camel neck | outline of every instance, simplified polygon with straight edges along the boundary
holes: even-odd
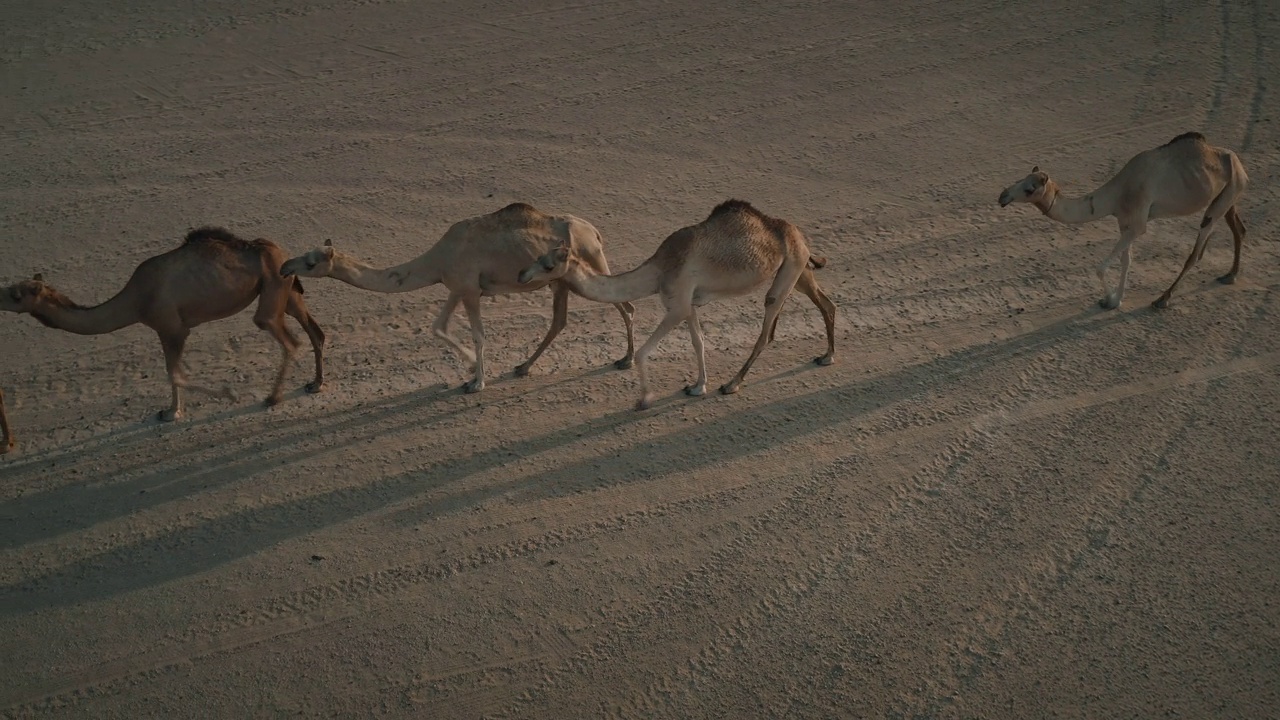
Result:
[[[440,282],[440,277],[434,268],[421,267],[420,259],[388,268],[378,269],[351,258],[338,256],[330,276],[359,288],[375,292],[388,293],[397,293],[413,291]]]
[[[1054,220],[1069,224],[1082,224],[1096,220],[1109,214],[1109,210],[1095,199],[1096,192],[1077,198],[1065,197],[1056,183],[1051,180],[1046,184],[1046,190],[1034,204],[1043,214]]]
[[[612,303],[629,302],[658,292],[661,279],[661,273],[656,264],[650,260],[633,269],[617,275],[600,275],[587,271],[581,264],[575,263],[564,277],[564,281],[579,294],[588,299],[599,302]]]
[[[45,325],[80,335],[92,335],[109,333],[139,322],[136,310],[123,291],[107,301],[94,307],[83,307],[73,303],[49,305],[30,314]]]

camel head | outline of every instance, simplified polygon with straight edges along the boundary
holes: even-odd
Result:
[[[520,272],[517,280],[522,284],[528,284],[532,282],[547,283],[562,277],[568,272],[572,256],[569,244],[562,244],[540,257],[531,265]]]
[[[31,280],[25,280],[9,286],[0,291],[0,310],[18,313],[36,314],[44,307],[51,305],[65,306],[72,304],[66,298],[44,282],[40,274],[36,274]]]
[[[1024,202],[1033,203],[1043,197],[1049,182],[1048,174],[1040,171],[1038,166],[1032,168],[1031,173],[1021,180],[1005,189],[999,197],[999,204],[1003,207],[1013,203]]]
[[[324,246],[287,261],[281,266],[281,274],[286,277],[290,276],[309,277],[328,277],[334,268],[334,261],[335,251],[330,240],[326,240]]]

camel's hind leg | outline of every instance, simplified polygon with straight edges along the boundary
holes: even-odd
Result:
[[[698,369],[698,376],[695,383],[684,388],[686,394],[692,396],[699,396],[704,395],[707,381],[707,373],[703,339],[696,307],[691,306],[686,320],[689,329]]]
[[[614,304],[621,316],[625,327],[627,338],[627,351],[625,356],[614,362],[614,368],[623,370],[631,368],[634,363],[635,352],[633,324],[634,306],[629,302]]]
[[[3,390],[0,390],[0,430],[3,434],[2,442],[0,442],[0,454],[6,453],[14,449],[15,445],[15,441],[8,418],[4,402]]]
[[[797,282],[796,288],[811,299],[822,315],[826,331],[828,343],[827,353],[814,359],[814,363],[821,366],[831,365],[834,361],[835,341],[835,306],[819,287],[812,270],[806,267]],[[773,332],[771,328],[769,342],[773,341]],[[777,323],[777,316],[775,316],[774,327]]]
[[[323,350],[326,338],[323,331],[309,313],[301,294],[294,292],[290,294],[286,312],[300,324],[306,333],[313,348],[315,364],[315,378],[305,386],[308,393],[317,393],[322,391],[324,387],[323,366]]]
[[[802,259],[797,263],[788,259],[779,270],[765,298],[765,315],[761,332],[747,360],[734,378],[720,388],[721,394],[731,394],[737,391],[750,368],[764,348],[769,343],[778,314],[805,269],[806,260]]]
[[[1204,252],[1210,237],[1215,228],[1218,217],[1206,215],[1203,220],[1194,246],[1186,261],[1182,270],[1164,293],[1152,303],[1153,307],[1159,309],[1167,308],[1173,291],[1189,270],[1198,263]]]
[[[1233,234],[1234,250],[1233,265],[1228,273],[1218,278],[1219,282],[1223,284],[1234,284],[1239,273],[1242,248],[1246,233],[1246,229],[1236,207],[1232,206],[1227,212],[1224,217]]]
[[[554,282],[553,287],[553,315],[550,328],[541,343],[532,355],[523,363],[515,368],[514,374],[518,377],[527,376],[533,364],[540,356],[567,324],[567,310],[569,290],[567,285],[561,282]]]

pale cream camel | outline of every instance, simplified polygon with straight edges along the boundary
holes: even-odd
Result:
[[[0,440],[0,454],[6,453],[14,449],[15,445],[15,440],[11,430],[5,407],[3,391],[0,389],[0,430],[3,434],[2,442]]]
[[[192,327],[238,314],[258,298],[254,322],[280,343],[284,355],[271,392],[265,402],[269,406],[280,402],[283,384],[298,342],[283,320],[286,313],[297,320],[310,338],[315,354],[315,378],[307,387],[307,392],[319,392],[323,387],[323,332],[310,315],[303,300],[301,283],[297,278],[285,279],[279,274],[284,252],[275,244],[263,239],[245,241],[221,228],[206,227],[191,231],[180,247],[141,262],[119,294],[95,307],[82,307],[42,281],[42,276],[13,285],[0,293],[0,310],[30,314],[47,326],[82,335],[105,334],[140,322],[156,332],[161,342],[172,387],[172,405],[157,414],[162,421],[174,421],[183,415],[183,389],[227,396],[230,391],[216,391],[188,383],[180,358]]]
[[[1102,308],[1119,308],[1124,296],[1133,241],[1145,232],[1148,220],[1189,215],[1204,212],[1196,242],[1181,272],[1170,287],[1152,305],[1157,308],[1166,308],[1176,285],[1201,259],[1218,220],[1224,218],[1234,238],[1234,261],[1230,271],[1217,279],[1226,285],[1236,282],[1245,230],[1236,205],[1249,183],[1245,170],[1234,151],[1209,145],[1203,135],[1194,131],[1177,136],[1166,144],[1137,154],[1113,177],[1092,193],[1079,198],[1062,197],[1057,184],[1036,166],[1027,177],[1004,190],[998,199],[1002,207],[1017,202],[1031,203],[1051,219],[1070,224],[1086,223],[1109,216],[1117,217],[1121,239],[1096,270],[1103,289]],[[1118,257],[1120,264],[1119,282],[1114,291],[1107,285],[1105,273]]]
[[[567,247],[556,248],[520,273],[520,282],[544,282],[562,278],[577,293],[594,301],[615,303],[631,301],[658,293],[667,311],[660,325],[636,353],[635,362],[640,376],[641,396],[635,408],[643,411],[653,400],[647,381],[647,358],[662,338],[683,321],[688,324],[698,368],[697,380],[684,391],[694,397],[705,393],[707,379],[704,346],[696,309],[714,300],[744,295],[772,280],[765,298],[764,325],[747,361],[733,379],[719,389],[724,395],[736,392],[755,359],[773,338],[780,309],[795,286],[811,299],[824,317],[828,342],[827,353],[813,361],[821,366],[833,363],[835,307],[818,286],[812,270],[825,266],[826,258],[812,257],[803,233],[791,223],[765,215],[746,202],[731,199],[715,207],[707,219],[698,224],[679,229],[667,237],[651,257],[631,271],[614,276],[591,273]]]
[[[593,272],[605,274],[609,272],[598,230],[585,220],[568,215],[550,216],[525,203],[514,203],[492,213],[463,220],[453,224],[436,244],[419,257],[400,265],[378,270],[335,250],[330,244],[283,263],[282,274],[309,277],[332,277],[359,288],[382,293],[408,292],[442,283],[450,292],[433,326],[433,333],[465,358],[474,368],[474,378],[462,386],[466,393],[480,392],[485,386],[484,350],[485,340],[480,309],[481,297],[532,291],[550,284],[554,292],[551,328],[533,354],[515,369],[516,376],[523,376],[566,325],[569,285],[553,281],[517,285],[516,277],[520,270],[550,249],[564,244]],[[447,332],[450,318],[460,302],[469,317],[475,350],[466,349]],[[632,322],[633,306],[623,301],[614,304],[622,317],[627,333],[627,354],[613,364],[622,370],[632,366],[634,351]]]

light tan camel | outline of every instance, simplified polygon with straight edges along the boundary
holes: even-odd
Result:
[[[2,441],[0,441],[0,454],[4,454],[14,449],[15,445],[15,440],[11,430],[4,403],[4,398],[3,391],[0,389],[0,429],[3,433]]]
[[[231,394],[189,384],[181,364],[182,351],[192,327],[236,315],[258,299],[254,322],[280,343],[284,355],[266,406],[281,401],[282,387],[298,341],[283,321],[286,313],[297,320],[310,338],[315,354],[315,378],[307,387],[308,392],[319,392],[323,387],[323,332],[305,308],[300,280],[283,278],[278,272],[284,256],[280,247],[265,239],[246,241],[221,228],[206,227],[191,231],[181,246],[140,263],[122,290],[104,304],[84,308],[43,282],[41,275],[8,287],[0,296],[0,310],[30,314],[44,325],[83,335],[104,334],[141,322],[159,335],[172,387],[172,405],[158,414],[160,421],[178,420],[183,414],[183,389],[218,395]]]
[[[648,408],[653,398],[647,383],[647,357],[666,334],[683,321],[688,325],[699,371],[696,382],[685,388],[686,395],[697,396],[705,393],[707,378],[703,340],[696,309],[714,300],[744,295],[772,280],[765,298],[764,325],[747,361],[733,379],[719,389],[724,395],[736,392],[755,359],[773,338],[779,311],[795,286],[816,304],[826,324],[828,352],[813,361],[821,366],[833,363],[835,307],[818,286],[812,270],[825,266],[825,258],[811,256],[805,237],[795,225],[766,215],[746,202],[731,199],[715,207],[705,221],[680,229],[668,236],[650,258],[631,271],[614,276],[591,273],[583,268],[582,261],[564,247],[556,248],[520,273],[520,282],[546,282],[560,277],[579,294],[594,301],[613,303],[631,301],[658,293],[667,311],[660,325],[636,353],[635,362],[640,375],[641,393],[636,410]]]
[[[1117,309],[1123,300],[1131,258],[1131,243],[1145,232],[1148,220],[1183,216],[1204,212],[1197,240],[1180,274],[1152,306],[1165,309],[1176,286],[1186,273],[1200,261],[1218,220],[1224,218],[1234,238],[1234,261],[1230,271],[1217,279],[1224,284],[1234,284],[1239,271],[1241,250],[1246,230],[1235,205],[1247,187],[1248,177],[1235,152],[1208,144],[1203,134],[1188,131],[1162,146],[1142,152],[1131,158],[1117,174],[1096,190],[1080,198],[1062,197],[1057,184],[1035,166],[1030,175],[1002,191],[999,200],[1001,207],[1018,202],[1031,203],[1052,220],[1072,224],[1086,223],[1109,216],[1117,217],[1121,239],[1096,270],[1103,289],[1102,308]],[[1118,257],[1120,261],[1119,283],[1114,291],[1107,285],[1105,273]]]
[[[599,231],[587,221],[570,215],[550,216],[525,203],[514,203],[492,213],[463,220],[452,225],[435,245],[418,257],[403,264],[378,270],[335,250],[327,240],[325,246],[285,262],[282,274],[309,277],[332,277],[359,288],[382,293],[410,292],[442,282],[450,292],[433,326],[433,332],[474,366],[474,378],[462,386],[466,393],[478,392],[485,387],[484,349],[485,341],[480,309],[481,297],[532,291],[550,284],[553,290],[553,317],[548,333],[531,356],[515,369],[515,376],[523,376],[566,325],[569,287],[563,282],[547,281],[531,284],[516,284],[518,271],[552,248],[564,244],[592,271],[605,274],[609,272]],[[466,349],[447,332],[450,318],[460,302],[469,317],[475,350]],[[622,370],[632,366],[634,351],[632,321],[633,307],[624,301],[615,303],[627,332],[627,354],[613,364]]]

